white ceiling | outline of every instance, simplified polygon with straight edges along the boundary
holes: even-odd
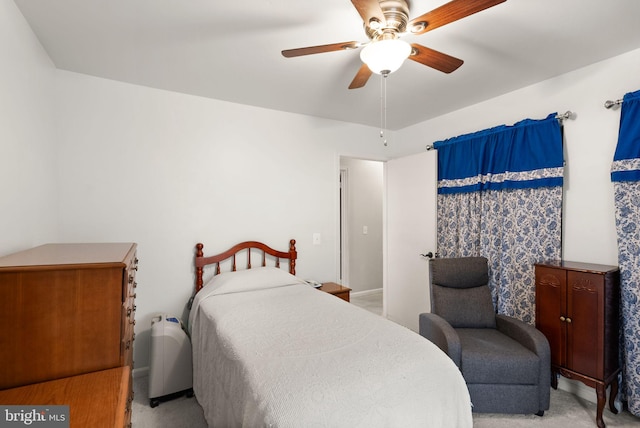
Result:
[[[286,59],[280,50],[347,41],[367,41],[360,16],[349,0],[54,0],[14,0],[58,68],[130,83],[256,106],[378,127],[381,123],[381,77],[374,75],[363,89],[347,90],[360,65],[359,51],[341,51]],[[407,42],[416,42],[464,60],[462,67],[448,75],[409,60],[387,79],[387,128],[399,129],[640,47],[640,0],[508,0],[499,5],[419,36],[406,37]],[[416,17],[447,2],[442,0],[413,0],[409,18]]]

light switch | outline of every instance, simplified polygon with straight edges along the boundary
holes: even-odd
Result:
[[[313,236],[313,245],[320,245],[321,243],[321,234],[319,233],[314,233]]]
[[[361,232],[365,235],[368,234],[368,226],[364,225],[366,226],[363,226],[363,231]]]

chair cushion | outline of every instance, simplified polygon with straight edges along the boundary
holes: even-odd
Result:
[[[456,329],[460,339],[462,352],[461,359],[461,370],[465,381],[469,384],[538,384],[540,365],[538,356],[514,340],[495,329]]]
[[[489,287],[485,285],[479,287],[459,289],[460,288],[449,288],[434,284],[432,284],[432,312],[444,318],[454,328],[496,328],[495,312]]]

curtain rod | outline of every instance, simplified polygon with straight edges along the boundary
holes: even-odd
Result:
[[[614,108],[622,104],[623,103],[623,99],[619,99],[614,101],[608,100],[604,103],[604,107],[608,109]]]
[[[557,114],[555,118],[560,121],[562,122],[564,120],[569,119],[573,119],[575,118],[575,114],[573,112],[569,110],[562,114]],[[431,144],[430,144],[426,146],[426,151],[429,151],[434,149],[433,145]]]

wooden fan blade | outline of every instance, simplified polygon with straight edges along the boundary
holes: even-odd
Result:
[[[409,59],[443,72],[446,73],[450,73],[454,71],[463,64],[463,60],[451,56],[418,44],[412,44],[412,52],[409,57]]]
[[[419,35],[481,11],[507,1],[505,0],[453,0],[433,10],[410,21],[408,27],[410,30],[415,26],[419,27],[424,24],[424,27],[415,31],[410,31],[414,34]]]
[[[373,17],[382,24],[386,24],[386,20],[383,13],[378,0],[352,0],[352,3],[357,10],[365,24],[369,23]]]
[[[361,43],[354,41],[346,42],[323,45],[300,48],[287,50],[283,50],[282,53],[283,56],[288,58],[300,56],[313,54],[330,52],[342,50],[355,49],[359,47]]]
[[[350,85],[348,89],[355,89],[363,87],[365,85],[372,74],[372,72],[367,65],[363,63]]]

